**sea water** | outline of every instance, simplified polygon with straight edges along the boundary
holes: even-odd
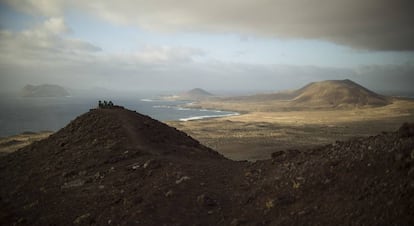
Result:
[[[97,108],[97,98],[64,97],[62,98],[33,98],[11,97],[2,97],[0,100],[0,137],[18,134],[29,131],[33,132],[44,131],[56,131],[68,124],[72,120],[93,108]],[[146,98],[125,98],[110,99],[116,104],[149,116],[160,121],[175,121],[177,120],[184,121],[215,117],[220,117],[232,115],[237,115],[238,113],[226,111],[206,109],[193,109],[185,106],[192,103],[188,101],[169,101]]]

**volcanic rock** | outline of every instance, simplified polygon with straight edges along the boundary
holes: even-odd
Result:
[[[366,138],[360,138],[308,150],[290,150],[272,155],[279,161],[236,162],[229,160],[183,133],[151,118],[122,108],[94,109],[78,117],[62,129],[47,138],[0,158],[0,224],[5,225],[107,225],[307,225],[414,225],[414,181],[412,175],[414,161],[411,155],[414,148],[414,136],[410,136],[414,124],[406,124],[399,131]]]

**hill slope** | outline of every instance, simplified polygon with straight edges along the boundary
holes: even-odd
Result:
[[[66,91],[63,87],[56,85],[44,84],[36,86],[32,85],[26,85],[21,91],[21,96],[26,97],[65,97],[70,95],[68,91]]]
[[[213,96],[214,95],[200,88],[195,88],[183,94],[186,96],[195,97],[209,96]]]
[[[183,93],[179,95],[179,99],[186,100],[204,100],[213,97],[214,95],[200,88],[195,88],[191,90]]]
[[[274,153],[273,159],[254,163],[230,161],[183,133],[150,118],[122,108],[94,109],[77,118],[64,128],[46,139],[32,144],[18,151],[0,158],[0,223],[7,225],[17,224],[38,225],[60,224],[101,225],[109,224],[123,225],[286,225],[320,224],[325,225],[348,224],[387,225],[408,225],[414,223],[414,151],[414,125],[405,124],[398,132],[362,139],[357,139],[306,151],[290,150]]]
[[[226,101],[230,101],[251,102],[258,102],[279,101],[283,101],[290,100],[294,98],[298,95],[296,90],[292,90],[294,91],[283,91],[274,93],[270,93],[258,94],[247,96],[237,96],[233,97],[221,98],[220,100]]]

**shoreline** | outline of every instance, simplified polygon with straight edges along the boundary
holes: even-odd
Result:
[[[221,118],[242,115],[243,113],[235,111],[228,110],[222,109],[213,109],[205,108],[195,105],[198,102],[190,102],[182,105],[176,105],[175,107],[179,110],[197,110],[200,112],[205,112],[210,111],[208,112],[223,113],[221,112],[226,113],[228,114],[210,115],[192,116],[184,118],[180,118],[177,120],[169,120],[165,122],[183,122],[201,120],[217,118]]]
[[[31,144],[31,143],[44,139],[48,137],[52,134],[56,132],[54,131],[40,131],[38,132],[23,132],[19,134],[7,136],[8,137],[0,137],[0,157],[8,154],[18,150],[19,149]]]
[[[183,118],[179,119],[178,121],[184,122],[191,121],[201,120],[208,119],[217,118],[221,118],[233,116],[238,116],[241,114],[237,112],[235,112],[233,113],[226,114],[220,115],[212,115],[198,116]],[[176,121],[178,120],[173,120]]]

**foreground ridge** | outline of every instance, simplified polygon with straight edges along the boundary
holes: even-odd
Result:
[[[414,124],[404,124],[398,131],[365,138],[358,138],[310,150],[287,150],[274,153],[271,160],[253,162],[237,162],[226,159],[213,150],[204,146],[184,133],[141,114],[118,107],[105,109],[94,109],[78,117],[62,129],[46,139],[32,144],[16,152],[0,158],[0,222],[11,224],[46,225],[51,224],[142,225],[244,225],[311,224],[385,224],[409,225],[414,223]]]

